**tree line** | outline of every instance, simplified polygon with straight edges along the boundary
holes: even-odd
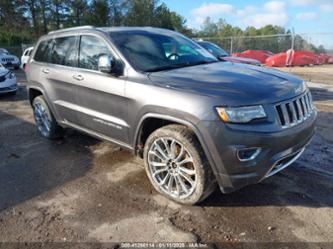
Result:
[[[290,48],[291,42],[291,31],[279,26],[268,25],[259,29],[252,27],[248,27],[244,30],[238,27],[228,24],[224,19],[220,19],[216,22],[212,21],[208,16],[204,22],[200,30],[191,29],[187,27],[185,18],[175,12],[170,10],[167,5],[159,0],[0,0],[0,44],[10,46],[20,45],[22,43],[32,43],[36,41],[38,37],[50,31],[62,28],[84,25],[105,26],[149,26],[165,28],[178,31],[186,35],[193,37],[213,37],[212,41],[217,43],[228,50],[232,46],[234,51],[242,51],[246,49],[265,49],[274,52],[284,51]],[[322,46],[317,47],[306,41],[300,36],[296,36],[294,40],[296,49],[307,49],[317,52],[321,52],[325,50]],[[244,39],[244,37],[263,35],[274,35],[276,34],[287,34],[285,36],[269,39]],[[232,41],[224,38],[235,37]]]
[[[84,25],[105,26],[148,26],[161,27],[174,30],[185,33],[188,32],[185,25],[185,19],[175,12],[170,10],[164,3],[161,3],[157,0],[0,0],[0,44],[16,44],[23,43],[35,40],[40,36],[50,31],[62,28]]]

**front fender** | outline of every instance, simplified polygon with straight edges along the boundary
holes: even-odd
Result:
[[[183,118],[176,117],[164,114],[156,113],[147,113],[143,116],[142,116],[136,128],[134,138],[133,148],[137,148],[138,143],[139,141],[139,137],[142,126],[145,120],[149,118],[155,118],[164,120],[184,125],[188,127],[194,132],[198,139],[203,149],[209,163],[219,184],[221,185],[221,181],[220,176],[218,173],[220,171],[218,171],[211,154],[208,146],[204,138],[204,134],[209,134],[205,132],[203,133],[198,126],[199,121],[198,120],[194,120],[190,121]]]

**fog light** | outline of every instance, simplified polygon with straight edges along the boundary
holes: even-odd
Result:
[[[261,148],[245,148],[237,151],[237,156],[240,161],[249,161],[254,159],[258,156],[261,151]]]

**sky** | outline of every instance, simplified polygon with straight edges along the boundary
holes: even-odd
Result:
[[[312,42],[317,43],[326,43],[330,41],[333,46],[333,0],[276,0],[271,1],[267,0],[233,0],[168,0],[162,0],[167,4],[170,9],[175,11],[185,17],[187,21],[187,27],[200,29],[203,20],[208,16],[215,21],[222,18],[232,25],[241,27],[243,29],[249,26],[253,26],[257,28],[270,24],[282,26],[288,29],[294,28],[296,33],[310,33],[331,32],[332,35],[311,35]]]

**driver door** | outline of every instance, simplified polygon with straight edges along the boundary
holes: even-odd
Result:
[[[79,56],[77,73],[74,77],[76,80],[77,95],[76,100],[79,107],[77,113],[78,125],[86,130],[101,136],[107,137],[117,143],[128,144],[128,131],[129,127],[127,122],[127,118],[125,91],[125,78],[122,76],[114,76],[110,74],[100,72],[98,69],[98,61],[100,56],[105,55],[115,58],[112,50],[107,41],[100,37],[92,34],[93,35],[83,35],[80,37],[79,50]]]

